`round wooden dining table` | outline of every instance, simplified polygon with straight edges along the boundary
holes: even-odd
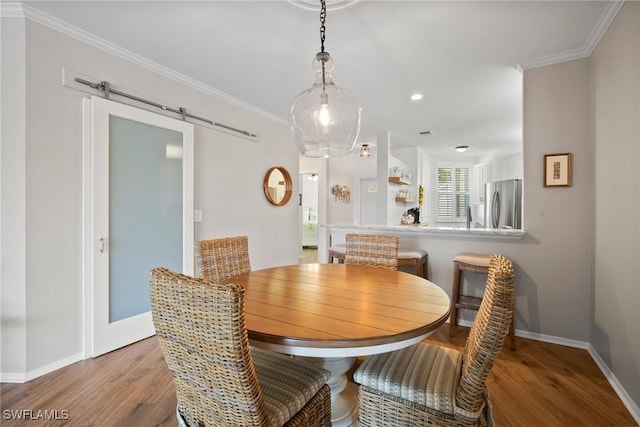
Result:
[[[248,334],[252,345],[287,354],[304,357],[330,371],[332,375],[329,384],[332,390],[332,425],[347,426],[357,423],[357,389],[353,383],[349,384],[346,374],[353,365],[356,357],[387,352],[419,343],[447,320],[449,313],[449,297],[439,286],[421,277],[400,271],[350,264],[300,264],[253,271],[231,278],[230,282],[241,284],[245,287],[245,311]]]

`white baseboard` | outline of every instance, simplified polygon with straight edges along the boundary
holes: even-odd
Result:
[[[64,358],[55,362],[24,373],[18,373],[4,372],[0,373],[0,382],[7,383],[23,383],[31,380],[77,362],[84,359],[82,352],[77,354]]]
[[[583,349],[587,349],[590,343],[574,340],[553,336],[521,330],[516,329],[515,334],[516,336],[524,338],[548,343],[557,344],[570,347]],[[473,325],[473,321],[461,319],[457,321],[460,326],[469,327],[469,328]]]
[[[613,373],[591,344],[588,343],[587,350],[604,375],[633,417],[636,423],[640,424],[640,409],[636,403],[632,399]]]
[[[603,374],[630,413],[636,422],[640,425],[640,409],[627,392],[604,361],[590,343],[553,336],[525,331],[516,329],[515,334],[516,336],[543,342],[561,345],[576,348],[583,349],[587,351]],[[474,322],[466,320],[459,320],[458,323],[462,326],[471,327]]]
[[[25,380],[26,376],[24,373],[19,373],[4,372],[0,373],[0,382],[5,383],[23,383],[27,380]]]
[[[516,336],[524,338],[548,343],[561,345],[569,347],[583,349],[587,350],[590,343],[575,340],[543,334],[530,332],[516,329],[515,334]]]

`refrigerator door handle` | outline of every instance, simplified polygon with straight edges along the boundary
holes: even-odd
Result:
[[[492,225],[494,229],[498,229],[500,217],[501,204],[499,192],[497,190],[493,193],[491,206],[492,208],[491,217],[492,221]]]

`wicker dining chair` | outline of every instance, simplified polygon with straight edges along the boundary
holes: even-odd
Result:
[[[177,417],[180,426],[331,426],[330,390],[326,383],[330,376],[329,372],[285,355],[250,347],[245,323],[244,302],[244,288],[236,284],[218,284],[176,273],[164,268],[157,268],[150,272],[150,289],[152,316],[161,349],[172,375],[177,397]]]
[[[218,283],[223,283],[230,277],[246,273],[251,271],[247,236],[230,237],[196,241],[196,258],[197,276]]]
[[[345,240],[346,244],[345,261],[346,264],[357,264],[366,265],[391,269],[397,269],[398,263],[398,257],[399,237],[392,235],[364,234],[357,233],[348,233]]]
[[[488,391],[486,387],[486,380],[503,343],[511,322],[514,294],[514,275],[511,261],[500,255],[491,255],[486,290],[475,321],[471,329],[462,353],[454,349],[423,343],[392,352],[368,357],[354,374],[354,379],[359,385],[359,426],[461,426],[493,425]]]

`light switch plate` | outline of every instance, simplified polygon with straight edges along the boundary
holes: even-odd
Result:
[[[202,210],[194,210],[194,222],[202,222]]]

